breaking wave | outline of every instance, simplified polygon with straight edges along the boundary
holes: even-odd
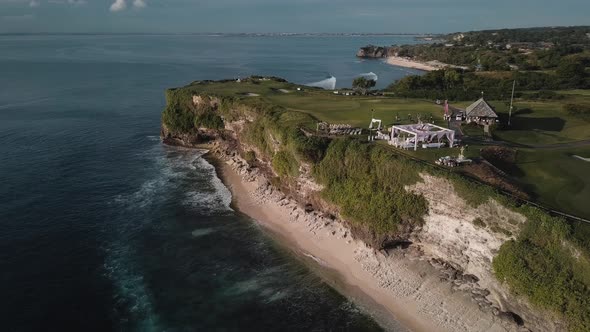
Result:
[[[225,186],[219,177],[218,177],[214,166],[201,157],[193,161],[193,167],[209,181],[211,188],[199,188],[200,191],[195,191],[188,193],[197,199],[191,202],[198,202],[202,207],[204,202],[208,208],[214,207],[219,213],[221,210],[232,211],[231,207],[232,197],[230,190]],[[208,198],[203,196],[209,194]],[[203,189],[209,189],[204,192]]]
[[[364,78],[376,81],[378,80],[378,75],[373,72],[368,72],[370,73],[362,73],[357,76],[361,77],[365,77]]]
[[[306,85],[312,87],[317,87],[322,88],[328,90],[334,90],[336,86],[336,77],[332,76],[328,78],[321,81],[310,83]]]
[[[110,204],[115,212],[112,217],[115,221],[110,228],[105,230],[108,241],[103,247],[105,254],[104,268],[106,277],[111,280],[116,290],[114,297],[116,305],[114,309],[125,330],[150,331],[160,331],[165,330],[154,304],[154,296],[149,286],[144,279],[145,271],[140,263],[142,254],[141,243],[142,234],[149,232],[158,232],[162,229],[168,227],[158,216],[158,211],[170,201],[180,197],[182,204],[191,208],[198,208],[200,213],[204,212],[217,213],[231,210],[231,194],[217,176],[214,167],[201,157],[206,152],[202,151],[165,147],[159,141],[154,147],[138,156],[146,166],[146,173],[150,175],[136,190],[116,196]],[[211,228],[195,229],[191,234],[195,237],[205,236],[214,232]],[[151,137],[146,137],[150,142],[155,140]]]

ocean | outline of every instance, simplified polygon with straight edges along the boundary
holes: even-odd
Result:
[[[300,36],[284,37],[165,35],[0,35],[0,295],[0,329],[4,331],[291,331],[381,331],[370,308],[347,299],[333,289],[333,284],[248,217],[231,208],[231,195],[200,151],[163,146],[158,137],[165,88],[183,85],[194,80],[236,78],[255,74],[279,76],[297,83],[329,82],[337,88],[348,86],[357,75],[377,75],[379,88],[416,71],[393,67],[377,60],[359,60],[354,55],[359,46],[415,42],[408,36]],[[386,329],[403,330],[397,323],[391,322]]]

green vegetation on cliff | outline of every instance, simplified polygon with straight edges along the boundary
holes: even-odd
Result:
[[[528,207],[527,215],[529,220],[516,240],[510,240],[503,245],[493,262],[495,273],[500,281],[505,281],[513,291],[520,295],[524,295],[534,304],[551,310],[565,317],[571,331],[587,331],[590,326],[590,263],[587,244],[575,237],[574,228],[561,219],[550,217],[539,211]]]
[[[162,115],[162,122],[172,133],[191,133],[200,128],[205,128],[218,130],[223,128],[224,124],[221,116],[215,113],[210,101],[207,97],[199,104],[193,104],[192,94],[190,91],[183,89],[171,89],[166,92],[167,105]]]
[[[428,207],[427,202],[422,196],[407,192],[403,187],[420,180],[420,172],[446,177],[453,183],[456,192],[475,208],[492,198],[507,207],[526,216],[527,221],[516,238],[503,244],[493,262],[493,268],[499,280],[507,284],[516,294],[527,297],[534,304],[554,312],[564,319],[572,331],[588,330],[590,326],[590,226],[583,224],[570,224],[527,206],[517,206],[493,188],[469,181],[453,172],[446,172],[404,157],[386,145],[372,144],[353,138],[325,138],[312,135],[317,120],[312,114],[327,118],[337,118],[342,114],[329,114],[331,109],[348,114],[357,114],[354,120],[361,125],[371,106],[378,107],[396,101],[405,106],[400,99],[333,96],[330,92],[313,90],[295,93],[296,86],[283,81],[269,80],[244,80],[240,83],[221,83],[205,82],[195,83],[180,89],[170,90],[163,120],[166,125],[185,133],[193,133],[197,126],[199,114],[208,114],[222,117],[226,121],[242,120],[243,130],[241,138],[257,152],[244,151],[250,158],[267,161],[281,178],[281,184],[290,185],[292,179],[297,176],[302,165],[311,165],[313,178],[325,187],[321,194],[325,200],[333,204],[352,224],[372,233],[381,239],[401,239],[422,223]],[[193,95],[202,97],[205,106],[195,109],[192,100]],[[476,226],[494,228],[492,224],[478,220]],[[219,129],[218,121],[210,121],[212,128]],[[314,105],[320,109],[312,112]]]
[[[427,203],[423,197],[406,191],[403,186],[418,181],[418,171],[416,163],[394,154],[384,146],[366,143],[353,139],[336,139],[329,145],[325,158],[315,166],[314,171],[315,178],[326,187],[322,194],[326,199],[340,207],[344,216],[355,223],[365,226],[379,234],[393,234],[402,232],[401,226],[411,228],[422,223],[422,217],[427,211]]]

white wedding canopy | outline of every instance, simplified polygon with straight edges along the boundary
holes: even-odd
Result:
[[[418,123],[420,124],[398,125],[393,125],[391,129],[391,137],[390,144],[394,145],[397,147],[408,147],[413,145],[415,151],[417,149],[418,143],[440,143],[441,139],[446,138],[449,143],[449,147],[453,146],[455,131],[429,123]]]

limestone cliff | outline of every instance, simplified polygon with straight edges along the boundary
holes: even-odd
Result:
[[[443,178],[423,173],[421,181],[411,186],[407,186],[406,190],[421,194],[427,199],[429,208],[423,225],[398,239],[399,246],[392,254],[401,250],[430,264],[437,270],[442,280],[446,280],[457,291],[469,294],[482,311],[491,313],[504,322],[507,330],[519,331],[558,331],[564,327],[553,321],[553,316],[543,311],[534,309],[525,301],[510,294],[507,288],[494,277],[492,261],[501,246],[504,242],[517,236],[521,225],[527,221],[525,217],[508,209],[492,199],[477,207],[471,206],[456,193],[451,182]],[[321,198],[321,192],[324,187],[315,182],[311,173],[311,165],[301,164],[299,176],[289,185],[269,182],[261,193],[273,196],[275,200],[296,203],[304,212],[326,221],[339,221],[347,228],[338,232],[344,234],[350,232],[353,237],[359,238],[369,244],[375,244],[373,236],[356,228],[339,213],[339,208]],[[226,124],[226,140],[218,143],[214,151],[219,155],[228,156],[240,172],[254,177],[258,174],[265,174],[268,179],[276,178],[272,165],[256,147],[243,142],[240,138],[245,124],[244,120]],[[381,263],[368,268],[381,279],[386,278],[381,269],[386,267]],[[256,151],[257,160],[248,162],[239,156],[245,151]]]
[[[161,135],[164,142],[172,145],[194,146],[205,141],[215,140],[214,153],[232,161],[241,172],[250,176],[262,175],[268,180],[263,189],[274,195],[274,199],[298,205],[297,213],[306,213],[327,222],[339,222],[346,228],[343,232],[365,242],[375,251],[388,255],[391,250],[413,256],[435,267],[441,278],[450,284],[454,291],[467,293],[482,311],[492,314],[506,324],[508,330],[558,331],[565,328],[553,314],[534,308],[523,299],[510,293],[506,285],[496,279],[492,263],[502,245],[518,236],[527,218],[490,197],[488,201],[474,206],[459,195],[452,181],[435,172],[422,171],[419,175],[420,179],[416,183],[405,186],[405,191],[421,195],[427,202],[427,210],[420,225],[397,230],[388,241],[396,247],[381,245],[388,242],[366,228],[350,222],[341,212],[342,207],[328,201],[322,194],[324,186],[317,182],[312,171],[313,163],[297,160],[297,176],[282,178],[273,165],[273,155],[287,147],[267,125],[263,120],[261,127],[252,126],[257,122],[256,103],[248,104],[239,99],[221,100],[217,97],[192,95],[192,104],[201,104],[204,100],[208,101],[205,106],[213,112],[224,114],[224,127],[220,129],[193,128],[190,133],[171,132],[163,124]],[[367,267],[387,283],[387,276],[380,262]],[[245,138],[259,138],[267,135],[263,148]],[[299,129],[291,133],[301,135]]]
[[[394,47],[384,47],[380,46],[368,45],[359,49],[356,55],[357,57],[366,58],[382,58],[391,56],[395,56],[398,50]]]

